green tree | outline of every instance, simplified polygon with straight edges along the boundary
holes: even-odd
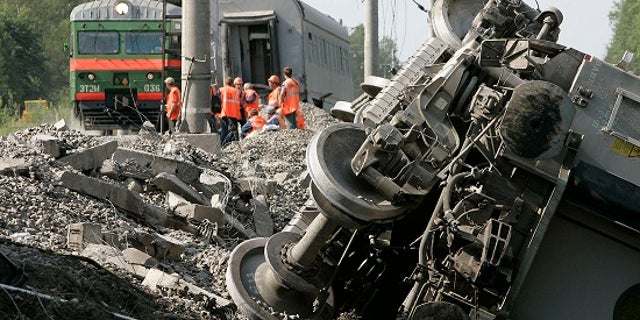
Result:
[[[360,85],[364,80],[364,26],[361,24],[354,28],[350,34],[350,49],[351,57],[350,61],[352,73],[354,91],[357,95],[362,91]],[[392,74],[391,73],[392,69],[399,69],[400,64],[399,58],[397,56],[397,46],[394,40],[385,35],[379,43],[378,67],[380,72],[380,76],[387,78],[391,78]]]
[[[640,54],[640,0],[621,0],[614,3],[614,7],[609,14],[610,23],[613,28],[613,36],[608,48],[607,53],[606,60],[611,63],[617,63],[620,59],[626,50],[636,54],[636,60]],[[637,74],[640,73],[640,63],[632,63],[630,70]]]
[[[29,56],[32,65],[39,70],[36,78],[31,74],[24,73],[21,69],[20,74],[33,79],[35,87],[24,87],[27,92],[27,97],[15,97],[15,103],[21,103],[20,99],[28,99],[41,98],[54,101],[60,97],[65,97],[69,87],[69,57],[63,50],[63,44],[69,41],[70,30],[69,23],[69,15],[75,6],[88,0],[45,0],[35,1],[13,0],[3,0],[0,4],[0,11],[5,12],[0,19],[0,25],[6,26],[11,21],[18,20],[29,25],[29,34],[25,41],[31,40],[39,44],[30,51],[39,58]],[[1,59],[0,66],[4,63],[16,69],[16,65],[5,59]],[[3,50],[12,44],[3,42]],[[0,68],[3,72],[6,69]]]
[[[23,100],[40,96],[44,92],[42,85],[46,77],[45,58],[43,51],[42,37],[35,28],[29,10],[19,10],[6,3],[0,3],[0,107],[13,114],[17,111]]]

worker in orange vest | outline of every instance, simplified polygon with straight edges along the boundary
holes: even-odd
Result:
[[[266,120],[258,114],[258,110],[252,109],[249,114],[248,121],[242,126],[241,133],[243,138],[254,132],[258,132],[266,125]]]
[[[252,110],[259,111],[260,105],[260,98],[257,92],[253,89],[254,87],[252,83],[248,82],[244,84],[243,90],[245,105],[244,110],[248,120],[250,112]]]
[[[268,106],[272,106],[276,109],[280,107],[279,98],[281,89],[280,84],[280,80],[278,76],[277,75],[273,75],[269,77],[267,81],[269,86],[272,90],[268,96],[267,101],[268,99]]]
[[[292,77],[292,67],[285,67],[283,70],[283,74],[286,80],[283,82],[279,100],[283,116],[285,119],[286,125],[288,129],[297,129],[296,112],[299,108],[299,104],[300,100],[299,96],[300,92],[300,86],[297,80]]]
[[[238,140],[238,123],[242,120],[241,105],[241,91],[235,88],[233,84],[233,80],[228,76],[225,80],[225,86],[219,89],[219,93],[221,100],[221,111],[219,115],[221,122],[220,138],[223,146],[232,141]]]
[[[168,129],[170,133],[174,133],[178,121],[180,117],[180,113],[182,108],[181,97],[181,92],[176,83],[174,77],[167,77],[164,81],[166,87],[169,92],[166,97],[166,114],[168,121]]]
[[[245,95],[243,89],[243,79],[240,77],[236,77],[233,81],[233,86],[241,92],[240,107],[242,119],[241,117],[240,122],[240,126],[244,125],[247,119],[245,111],[245,107],[246,103]]]

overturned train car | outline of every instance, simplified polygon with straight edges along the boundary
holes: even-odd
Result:
[[[640,79],[621,68],[574,49],[556,43],[563,15],[555,8],[539,11],[521,1],[437,0],[431,12],[436,36],[428,40],[390,81],[353,101],[353,122],[337,124],[318,133],[307,147],[307,163],[312,182],[308,206],[282,231],[268,238],[246,240],[233,251],[227,272],[227,285],[232,298],[250,319],[333,319],[338,317],[349,319],[636,319],[640,302],[640,206],[640,157]]]

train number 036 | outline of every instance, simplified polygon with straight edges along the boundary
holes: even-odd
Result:
[[[161,86],[158,84],[145,84],[143,88],[144,92],[161,92]]]

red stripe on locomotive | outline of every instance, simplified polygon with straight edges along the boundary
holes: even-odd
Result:
[[[75,100],[82,101],[103,101],[107,98],[104,92],[98,92],[88,93],[84,92],[86,93],[76,93],[75,96]]]
[[[91,59],[74,59],[70,60],[70,71],[147,71],[162,71],[162,59],[99,59],[93,58]],[[170,59],[165,61],[167,67],[179,67],[181,63],[179,59]]]

